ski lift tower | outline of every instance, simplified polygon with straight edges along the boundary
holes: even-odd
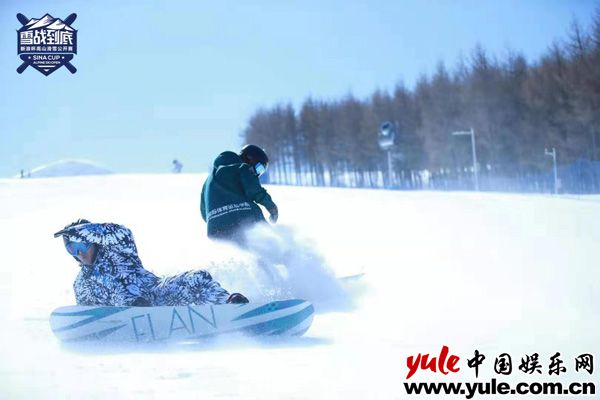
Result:
[[[475,133],[473,127],[468,131],[458,131],[452,132],[452,136],[462,136],[467,135],[471,137],[472,157],[473,165],[472,170],[473,168],[473,173],[474,185],[475,191],[479,191],[479,185],[477,165],[476,147],[475,140]]]
[[[394,147],[397,133],[396,124],[390,121],[386,121],[381,124],[378,134],[378,141],[379,145],[382,150],[386,151],[387,155],[388,175],[388,187],[392,186],[393,177],[392,164],[392,150]]]
[[[552,151],[549,151],[546,147],[545,151],[545,155],[552,157],[553,161],[553,165],[554,185],[554,195],[558,194],[558,177],[557,172],[556,149],[552,147]]]

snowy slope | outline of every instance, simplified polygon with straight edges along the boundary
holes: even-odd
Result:
[[[252,300],[269,298],[274,288],[248,253],[206,239],[198,208],[203,175],[120,175],[32,180],[0,180],[0,388],[0,398],[23,399],[68,398],[218,398],[271,399],[339,398],[372,399],[408,398],[401,387],[407,372],[406,357],[419,353],[437,353],[444,344],[464,362],[477,349],[488,356],[479,378],[493,378],[493,359],[502,352],[512,353],[514,360],[537,351],[545,359],[560,350],[570,371],[559,380],[574,380],[572,357],[587,351],[600,356],[598,340],[600,325],[600,281],[598,245],[600,238],[600,201],[596,198],[558,198],[530,195],[379,191],[272,186],[268,188],[281,209],[280,225],[269,247],[280,250],[295,245],[298,250],[286,253],[290,277],[288,293],[310,297],[318,306],[314,324],[304,338],[268,343],[238,338],[222,339],[196,346],[160,348],[64,348],[55,340],[48,326],[48,315],[57,306],[74,303],[71,284],[79,268],[51,234],[76,218],[123,223],[133,230],[143,264],[158,274],[168,274],[191,268],[208,268],[226,288],[247,293]],[[345,303],[334,275],[352,274],[364,269],[363,287],[349,288]],[[459,380],[474,380],[473,372],[463,364]],[[438,379],[435,375],[419,372],[421,380]]]
[[[61,160],[34,168],[30,171],[25,171],[26,177],[37,178],[57,177],[91,175],[103,175],[113,173],[109,169],[87,160]],[[16,178],[21,177],[18,174]]]

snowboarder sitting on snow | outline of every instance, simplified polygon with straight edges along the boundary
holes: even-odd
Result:
[[[54,238],[62,235],[66,249],[80,264],[81,269],[74,283],[76,301],[78,305],[135,306],[170,306],[233,303],[247,303],[248,301],[243,295],[236,293],[231,295],[214,280],[208,272],[202,270],[185,272],[176,276],[161,278],[146,270],[138,256],[132,233],[128,228],[117,224],[107,223],[91,223],[83,218],[54,234]]]
[[[207,224],[207,233],[209,238],[231,240],[239,244],[244,244],[244,230],[258,223],[266,223],[262,212],[258,204],[262,205],[269,211],[271,223],[276,223],[278,216],[278,209],[271,197],[259,182],[259,177],[266,171],[269,160],[264,150],[254,145],[245,145],[239,154],[229,151],[223,152],[215,159],[213,171],[208,176],[203,186],[200,205],[202,217]]]

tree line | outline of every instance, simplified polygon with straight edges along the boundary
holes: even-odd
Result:
[[[559,164],[569,164],[581,158],[596,161],[600,155],[600,8],[588,28],[573,22],[566,38],[552,43],[540,59],[530,62],[518,51],[510,51],[501,58],[490,55],[480,44],[475,47],[469,57],[463,58],[451,70],[441,61],[433,74],[421,76],[411,90],[400,82],[392,91],[378,90],[365,99],[358,99],[350,94],[338,100],[305,99],[298,111],[290,104],[279,104],[254,111],[242,133],[244,142],[260,144],[267,149],[271,159],[270,178],[272,182],[318,185],[345,185],[371,187],[381,186],[387,171],[386,153],[378,147],[377,134],[382,121],[392,121],[397,127],[398,135],[393,160],[393,179],[397,181],[421,181],[426,170],[428,180],[440,176],[467,177],[472,165],[470,136],[452,136],[451,132],[475,129],[478,169],[481,174],[501,179],[509,179],[552,171],[552,161],[543,151],[555,147]]]

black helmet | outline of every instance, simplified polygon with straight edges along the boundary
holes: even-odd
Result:
[[[261,148],[255,145],[249,144],[244,146],[241,150],[240,155],[243,160],[247,163],[254,166],[257,163],[262,163],[265,167],[269,163],[269,159],[265,151]]]

